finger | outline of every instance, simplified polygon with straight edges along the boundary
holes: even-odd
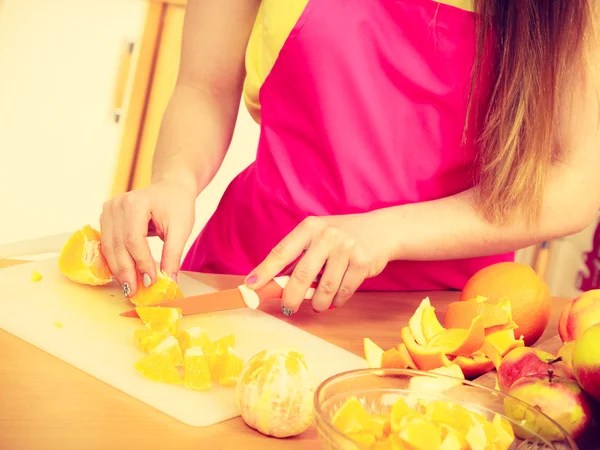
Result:
[[[350,249],[348,245],[342,244],[332,253],[328,259],[312,300],[313,310],[316,312],[321,312],[327,310],[331,305],[335,296],[339,289],[346,272],[349,266]]]
[[[108,265],[110,272],[114,275],[118,269],[113,247],[113,233],[114,223],[112,210],[115,202],[109,201],[104,204],[102,214],[101,212],[100,221],[101,245],[102,253]]]
[[[123,201],[124,221],[124,244],[127,251],[134,261],[141,277],[144,287],[148,287],[156,281],[156,266],[147,240],[148,228],[148,224],[150,220],[150,213],[143,203],[135,203],[130,196],[126,196]]]
[[[137,291],[137,275],[134,261],[128,252],[125,246],[124,229],[124,220],[123,210],[122,206],[113,209],[113,228],[112,245],[114,252],[117,270],[114,274],[116,279],[121,285],[123,289],[123,293],[125,297],[132,297]]]
[[[366,273],[363,268],[352,264],[350,264],[341,282],[339,289],[333,299],[332,306],[337,307],[343,306],[354,294],[366,277]]]
[[[164,244],[161,257],[161,269],[174,280],[177,280],[177,276],[179,272],[184,247],[191,231],[187,231],[186,226],[179,222],[170,225],[166,228],[165,233]]]
[[[282,307],[286,309],[292,313],[296,312],[303,301],[311,285],[327,261],[334,243],[326,238],[321,238],[312,242],[305,254],[300,260],[296,266],[283,292]]]
[[[251,273],[246,279],[246,284],[253,289],[257,289],[263,286],[298,258],[311,242],[311,235],[310,231],[302,227],[297,227],[276,245],[269,254]]]

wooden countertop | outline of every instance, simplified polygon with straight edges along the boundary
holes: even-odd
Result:
[[[265,437],[247,427],[239,417],[223,423],[204,428],[189,427],[58,359],[0,329],[0,448],[14,450],[122,449],[159,450],[238,449],[295,449],[320,448],[315,430],[311,428],[300,436],[283,440]],[[308,304],[291,318],[282,317],[276,306],[268,312],[340,347],[363,356],[362,337],[369,337],[385,349],[397,345],[400,340],[400,330],[414,312],[421,300],[428,295],[439,313],[443,314],[447,305],[458,298],[458,292],[410,293],[372,293],[360,292],[343,308],[316,315]],[[569,299],[555,298],[551,320],[538,345],[549,351],[556,351],[561,344],[557,336],[557,323],[561,310]],[[241,278],[236,277],[189,274],[219,289],[235,286]],[[493,386],[493,375],[489,374],[481,382]],[[0,259],[0,268],[17,263]]]

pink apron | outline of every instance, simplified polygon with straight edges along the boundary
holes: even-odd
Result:
[[[213,216],[198,237],[184,260],[182,270],[247,275],[285,235],[307,216],[352,214],[397,205],[426,201],[452,195],[472,187],[471,165],[476,151],[471,139],[461,146],[474,54],[474,13],[428,0],[310,0],[286,42],[260,91],[261,131],[256,160],[232,181]],[[389,263],[382,274],[363,283],[362,290],[427,290],[460,289],[474,272],[489,264],[513,259],[513,253],[470,259],[428,262],[396,261]]]

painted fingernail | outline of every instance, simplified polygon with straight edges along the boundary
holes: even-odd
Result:
[[[126,298],[130,295],[131,291],[130,287],[128,282],[124,282],[123,285],[122,290],[123,288],[123,294]]]
[[[292,310],[284,306],[282,308],[282,312],[284,316],[291,316],[293,312]]]
[[[255,274],[251,274],[253,275],[248,276],[246,280],[246,283],[250,285],[251,285],[255,284],[258,280],[258,276]]]
[[[143,285],[146,289],[147,288],[149,287],[151,283],[151,279],[149,275],[146,273],[144,273],[143,276]]]
[[[319,313],[321,312],[313,308],[313,312],[318,313]]]

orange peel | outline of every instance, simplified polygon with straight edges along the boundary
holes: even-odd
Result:
[[[465,377],[470,379],[475,378],[493,370],[495,368],[492,360],[488,357],[480,350],[469,356],[458,356],[452,360],[452,363],[459,365]]]
[[[407,350],[418,369],[426,371],[445,366],[449,366],[451,362],[443,351],[433,348],[429,348],[418,344],[408,327],[404,327],[401,331],[401,336]]]
[[[421,325],[422,332],[425,339],[428,343],[433,337],[443,332],[445,329],[441,324],[438,319],[435,313],[435,309],[433,306],[425,307],[422,312]]]
[[[483,297],[479,297],[470,300],[454,302],[449,304],[446,310],[444,324],[446,328],[468,328],[476,316],[483,316],[483,326],[486,330],[492,327],[499,326],[504,326],[512,322],[510,303],[509,301],[495,302],[489,302],[487,298]]]
[[[405,360],[407,368],[413,369],[417,369],[416,363],[414,361],[410,355],[405,344],[401,342],[398,346],[398,351],[403,359]]]
[[[484,342],[485,336],[485,330],[483,324],[483,316],[476,316],[472,321],[468,329],[447,329],[433,337],[429,342],[427,346],[430,348],[438,348],[448,355],[459,356],[467,356],[472,354],[480,349]]]
[[[408,321],[408,327],[416,343],[423,346],[426,345],[427,341],[426,337],[424,335],[422,326],[423,320],[423,313],[427,308],[431,307],[430,301],[429,297],[425,297],[421,302],[415,312]]]
[[[369,338],[363,338],[363,346],[365,358],[370,369],[371,368],[380,368],[382,363],[382,358],[384,353],[383,349],[376,344]]]

